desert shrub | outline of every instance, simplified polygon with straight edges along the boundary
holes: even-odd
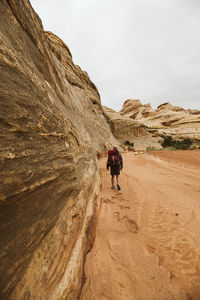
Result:
[[[184,150],[187,150],[190,146],[186,144],[182,143],[184,142],[176,141],[173,147],[176,149],[182,150],[180,149]]]
[[[164,136],[164,141],[161,143],[162,147],[167,148],[165,147],[173,146],[174,142],[171,136],[166,136],[165,138]]]
[[[124,145],[130,146],[134,146],[134,145],[133,141],[132,144],[130,141],[126,141],[125,140]]]
[[[189,138],[185,138],[183,141],[183,143],[188,145],[191,146],[192,144],[192,140]]]
[[[148,146],[147,148],[146,146],[146,151],[152,151],[156,150],[155,147],[152,147]]]
[[[200,146],[199,146],[195,144],[193,144],[190,148],[191,150],[195,150],[200,149]]]
[[[176,149],[172,146],[169,146],[164,148],[166,150],[167,150],[171,151]],[[163,149],[163,148],[162,147],[162,149]]]
[[[173,147],[175,149],[180,149],[185,150],[189,149],[192,144],[192,140],[188,138],[186,138],[182,140],[175,140],[170,136],[166,136],[165,138],[164,136],[164,141],[160,144],[164,147],[163,148]]]

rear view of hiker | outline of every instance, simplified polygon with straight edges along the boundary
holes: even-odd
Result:
[[[118,181],[120,173],[120,169],[121,171],[123,167],[123,162],[122,157],[117,148],[118,147],[113,147],[113,149],[108,151],[107,169],[108,171],[110,166],[110,172],[112,177],[111,178],[112,189],[114,189],[114,176],[116,176],[117,187],[119,191],[120,189],[119,183]]]

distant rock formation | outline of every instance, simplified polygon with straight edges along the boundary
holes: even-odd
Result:
[[[128,116],[131,115],[132,117],[132,112],[131,112],[127,115],[115,112],[115,111],[105,106],[103,106],[104,113],[108,115],[108,116],[112,122],[112,129],[114,136],[122,142],[123,142],[128,139],[129,140],[130,140],[134,137],[139,136],[146,136],[148,132],[145,128],[145,126],[141,125],[138,121],[134,120],[130,117]]]
[[[0,243],[1,247],[0,282],[0,299],[76,299],[81,289],[84,259],[92,244],[93,232],[99,187],[99,175],[98,171],[96,153],[118,143],[111,134],[110,128],[105,119],[101,105],[98,90],[90,80],[88,74],[73,63],[71,54],[68,48],[57,36],[49,32],[44,32],[41,21],[27,0],[2,0],[0,6],[0,146]]]
[[[140,112],[138,111],[143,109],[141,102],[138,100],[127,100],[124,104],[122,109],[119,113],[103,105],[104,114],[110,119],[112,131],[114,136],[124,145],[127,141],[134,142],[134,148],[142,150],[149,146],[159,148],[160,146],[159,140],[157,136],[155,137],[149,132],[148,128],[136,119],[136,115]],[[135,104],[134,101],[138,101]]]
[[[154,110],[152,109],[150,104],[143,104],[137,99],[129,99],[124,102],[122,109],[118,113],[105,107],[103,107],[104,111],[109,117],[113,123],[113,135],[123,143],[127,140],[134,143],[136,149],[146,149],[148,146],[157,148],[161,147],[159,142],[161,138],[167,135],[170,135],[177,139],[190,138],[195,141],[200,141],[200,110],[186,110],[180,107],[174,106],[167,102],[160,105]]]

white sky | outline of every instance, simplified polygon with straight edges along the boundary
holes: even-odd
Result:
[[[102,104],[119,111],[125,99],[140,99],[142,103],[151,103],[153,108],[164,102],[169,102],[174,105],[190,108],[200,109],[200,0],[56,0],[30,0],[31,4],[42,20],[45,30],[51,31],[60,37],[69,47],[72,54],[74,63],[79,65],[83,70],[87,71],[90,77],[100,92]]]

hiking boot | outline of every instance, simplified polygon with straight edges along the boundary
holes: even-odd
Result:
[[[120,190],[120,187],[118,183],[117,185],[117,189]]]
[[[113,189],[114,189],[114,185],[110,188]]]

